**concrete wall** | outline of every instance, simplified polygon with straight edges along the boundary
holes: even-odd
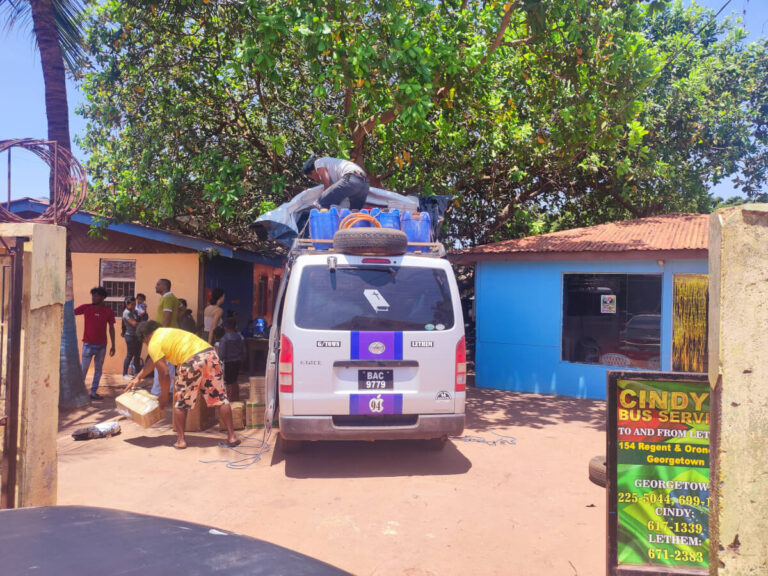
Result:
[[[180,298],[185,298],[194,314],[198,306],[199,280],[199,259],[197,253],[161,254],[108,254],[76,253],[72,255],[73,266],[75,306],[91,302],[90,290],[99,284],[100,259],[129,260],[136,260],[136,291],[144,293],[147,297],[148,312],[150,319],[155,319],[160,296],[155,291],[155,284],[159,278],[167,278],[171,280],[173,293]],[[104,372],[120,374],[126,353],[125,341],[120,335],[120,321],[118,318],[115,325],[116,345],[116,355],[111,358],[107,355],[104,365]],[[77,332],[82,350],[83,316],[77,316]],[[86,384],[90,382],[92,368],[86,377]]]
[[[22,330],[20,348],[20,383],[19,456],[17,472],[17,501],[19,506],[56,505],[57,471],[56,439],[58,428],[59,368],[60,343],[65,295],[65,260],[66,230],[57,226],[25,223],[21,224],[0,224],[0,236],[24,236],[29,238],[24,250],[24,287],[21,301],[22,311]],[[20,305],[17,300],[12,306]]]
[[[765,360],[768,349],[768,204],[742,206],[722,210],[713,215],[710,222],[710,242],[709,377],[713,392],[713,407],[711,495],[712,503],[710,520],[711,542],[710,573],[725,576],[762,576],[768,573],[768,402],[768,365]]]
[[[556,261],[480,262],[476,269],[476,385],[480,387],[588,398],[606,399],[606,366],[566,362],[561,359],[561,344],[563,301],[563,273],[613,273],[662,274],[661,370],[671,370],[673,282],[674,274],[707,273],[707,260],[669,260],[659,265],[657,261],[628,260],[624,261]]]

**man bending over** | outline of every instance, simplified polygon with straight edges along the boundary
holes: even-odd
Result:
[[[147,344],[149,356],[143,368],[126,386],[126,391],[132,389],[147,375],[157,368],[161,390],[159,402],[162,409],[168,404],[170,384],[168,364],[176,365],[173,405],[173,423],[178,437],[174,447],[178,449],[186,449],[185,428],[187,411],[195,407],[198,397],[202,393],[209,407],[219,406],[220,415],[226,426],[228,435],[227,446],[236,446],[241,443],[234,435],[231,406],[226,394],[221,363],[215,350],[204,340],[189,332],[176,328],[161,327],[157,321],[140,322],[136,330],[138,339]]]

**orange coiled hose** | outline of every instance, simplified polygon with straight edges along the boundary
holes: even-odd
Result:
[[[372,216],[368,214],[357,212],[359,213],[352,213],[347,216],[340,222],[339,229],[348,229],[360,222],[369,222],[376,228],[381,228],[381,224]]]

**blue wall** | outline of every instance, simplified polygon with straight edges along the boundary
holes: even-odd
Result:
[[[692,260],[671,260],[659,265],[656,260],[564,261],[481,262],[477,264],[475,285],[476,303],[476,383],[478,387],[590,398],[605,399],[607,366],[572,363],[561,360],[561,335],[563,304],[563,273],[617,273],[662,274],[661,355],[661,370],[671,371],[673,278],[675,274],[707,273],[707,261],[703,259]]]
[[[254,292],[253,271],[252,263],[217,256],[205,262],[204,283],[206,291],[215,288],[222,288],[225,292],[225,300],[222,306],[225,312],[232,309],[238,316],[238,330],[243,330],[252,314]],[[202,305],[203,310],[208,305],[207,301]]]

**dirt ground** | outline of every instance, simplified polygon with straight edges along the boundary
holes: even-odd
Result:
[[[171,447],[175,437],[167,421],[145,430],[129,420],[121,420],[122,433],[117,437],[76,442],[69,436],[75,428],[116,417],[113,401],[123,382],[106,374],[99,392],[108,397],[84,410],[63,414],[58,442],[59,458],[58,503],[108,507],[195,522],[255,537],[296,550],[358,575],[450,575],[454,574],[588,576],[604,573],[605,543],[605,493],[588,479],[588,459],[605,451],[605,402],[477,389],[469,389],[465,438],[451,440],[442,452],[432,452],[415,442],[339,443],[314,443],[295,454],[283,455],[272,437],[261,459],[242,469],[230,469],[225,462],[241,460],[257,454],[262,431],[243,431],[248,438],[237,452],[216,446],[225,434],[214,430],[188,434],[189,449],[180,451]],[[494,445],[474,440],[500,441],[504,435],[515,440]]]

